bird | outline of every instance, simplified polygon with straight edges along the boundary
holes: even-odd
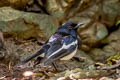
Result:
[[[54,63],[55,61],[60,60],[70,60],[76,53],[78,46],[78,40],[79,42],[78,36],[77,29],[85,23],[77,23],[79,24],[72,22],[67,22],[63,24],[62,24],[56,31],[43,45],[41,49],[31,56],[28,57],[19,63],[22,65],[23,65],[28,62],[32,59],[41,55],[42,54],[44,54],[44,56],[42,60],[41,59],[41,63],[43,63],[45,65],[49,65]]]

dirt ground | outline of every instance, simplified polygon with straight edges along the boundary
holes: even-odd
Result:
[[[22,60],[39,50],[41,46],[37,44],[38,42],[31,40],[18,40],[8,39],[7,41],[6,39],[5,45],[6,51],[2,51],[5,53],[3,53],[5,58],[2,59],[0,65],[0,80],[97,80],[99,76],[99,80],[108,80],[110,77],[110,80],[114,80],[114,78],[118,78],[118,80],[120,80],[119,78],[120,76],[119,72],[120,70],[117,69],[112,71],[105,71],[102,76],[102,72],[98,72],[97,75],[97,77],[93,71],[94,69],[90,71],[88,69],[88,71],[86,70],[90,67],[92,69],[90,65],[87,65],[84,61],[84,60],[73,59],[68,61],[61,61],[63,62],[57,61],[56,64],[57,62],[57,67],[58,71],[56,71],[54,67],[52,65],[47,67],[40,66],[40,64],[35,66],[34,65],[34,60],[32,60],[28,63],[25,65],[21,67],[13,67],[17,64]],[[80,75],[79,72],[80,72],[86,75],[85,73],[91,73],[93,77],[89,76],[85,77],[88,79],[76,79],[68,78],[68,74],[70,76],[69,74],[76,74]],[[30,76],[27,77],[23,75],[25,71],[30,71],[34,73],[34,75]],[[77,72],[74,70],[78,69]],[[66,76],[67,74],[67,78]],[[82,71],[83,70],[85,71]],[[94,71],[95,72],[96,70]],[[116,77],[117,76],[119,77]]]

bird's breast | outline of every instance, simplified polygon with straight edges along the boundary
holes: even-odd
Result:
[[[76,49],[68,55],[60,59],[61,60],[69,60],[76,54],[77,48],[76,46]]]

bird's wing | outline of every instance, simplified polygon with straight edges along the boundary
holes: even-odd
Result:
[[[57,60],[65,56],[66,56],[76,49],[78,41],[76,41],[78,40],[74,38],[70,35],[68,36],[61,37],[61,36],[57,38],[52,41],[50,41],[50,46],[52,47],[49,48],[47,53],[46,53],[44,61],[46,61],[43,63],[48,64],[49,64],[55,61],[56,60]]]

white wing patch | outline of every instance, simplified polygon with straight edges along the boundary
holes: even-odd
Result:
[[[75,45],[79,42],[77,40],[73,42],[72,43],[67,45],[64,43],[62,47],[49,56],[48,58],[52,57],[54,55],[63,49],[68,49],[70,46]]]
[[[57,39],[55,36],[51,36],[49,40],[49,42],[52,42]]]
[[[63,23],[62,26],[66,24],[67,23]]]

